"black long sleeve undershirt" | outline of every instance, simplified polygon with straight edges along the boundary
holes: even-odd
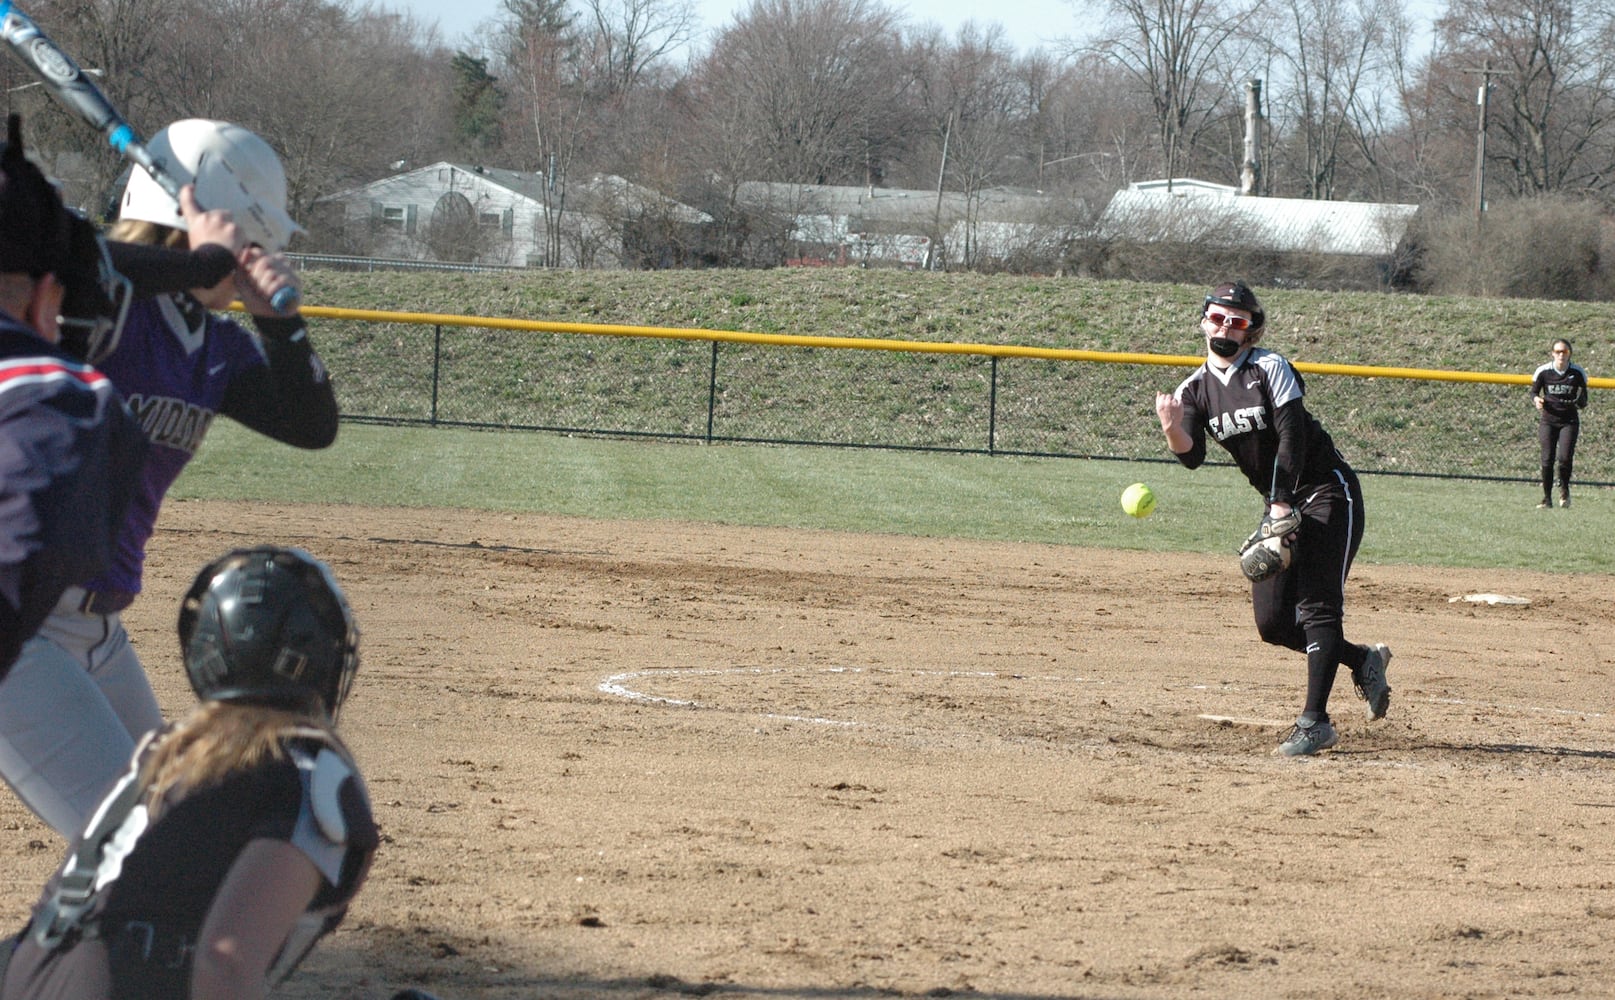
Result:
[[[247,371],[232,380],[221,403],[220,411],[248,427],[283,443],[306,449],[322,449],[335,442],[340,414],[333,389],[299,319],[256,317],[269,365]],[[290,323],[293,332],[271,332],[267,327],[283,327]]]
[[[131,282],[134,298],[145,299],[195,288],[212,288],[236,269],[237,262],[227,247],[216,244],[208,244],[195,250],[183,250],[155,245],[108,241],[108,253],[114,267]]]

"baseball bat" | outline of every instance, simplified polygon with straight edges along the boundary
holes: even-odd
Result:
[[[74,61],[9,0],[0,0],[0,37],[33,73],[52,96],[103,135],[115,151],[143,169],[177,202],[182,185],[162,159],[153,156],[139,135],[94,82],[89,79]],[[278,313],[287,314],[299,307],[298,290],[288,286],[277,291],[269,303]]]

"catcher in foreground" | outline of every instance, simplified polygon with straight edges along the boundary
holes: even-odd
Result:
[[[358,631],[349,604],[328,568],[303,550],[266,546],[229,552],[200,571],[181,605],[177,628],[186,672],[201,703],[191,713],[144,736],[126,771],[107,791],[42,893],[22,934],[0,945],[0,959],[10,957],[0,994],[7,1000],[263,1000],[340,921],[365,881],[380,838],[359,767],[335,729],[358,666]]]
[[[1265,327],[1265,312],[1254,291],[1239,281],[1217,285],[1203,300],[1199,328],[1206,342],[1208,360],[1170,394],[1156,393],[1156,411],[1168,446],[1185,468],[1196,469],[1205,461],[1208,433],[1223,447],[1266,502],[1260,524],[1239,548],[1241,569],[1250,580],[1255,619],[1262,641],[1307,654],[1307,689],[1302,713],[1275,753],[1284,756],[1311,755],[1334,746],[1339,738],[1326,708],[1340,663],[1347,665],[1370,722],[1385,717],[1392,693],[1385,675],[1392,654],[1386,645],[1354,645],[1343,638],[1344,582],[1364,533],[1364,507],[1358,478],[1317,419],[1305,408],[1303,378],[1282,355],[1257,346]]]

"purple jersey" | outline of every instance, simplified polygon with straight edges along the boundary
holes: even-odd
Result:
[[[99,365],[120,391],[151,444],[136,493],[127,510],[109,570],[86,586],[90,591],[140,591],[146,543],[153,532],[165,494],[200,447],[213,420],[222,412],[274,438],[305,447],[324,447],[334,437],[337,417],[334,397],[322,364],[313,354],[299,320],[290,324],[291,336],[259,337],[231,319],[209,313],[187,295],[163,295],[135,303],[131,308],[117,350]],[[284,333],[288,321],[264,321],[260,326],[278,323],[277,333]]]

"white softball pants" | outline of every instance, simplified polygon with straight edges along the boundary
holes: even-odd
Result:
[[[118,615],[87,614],[77,609],[78,588],[70,588],[38,633],[25,646],[0,687],[0,774],[28,807],[56,832],[68,838],[80,833],[108,787],[128,767],[137,739],[163,722],[159,705]]]

